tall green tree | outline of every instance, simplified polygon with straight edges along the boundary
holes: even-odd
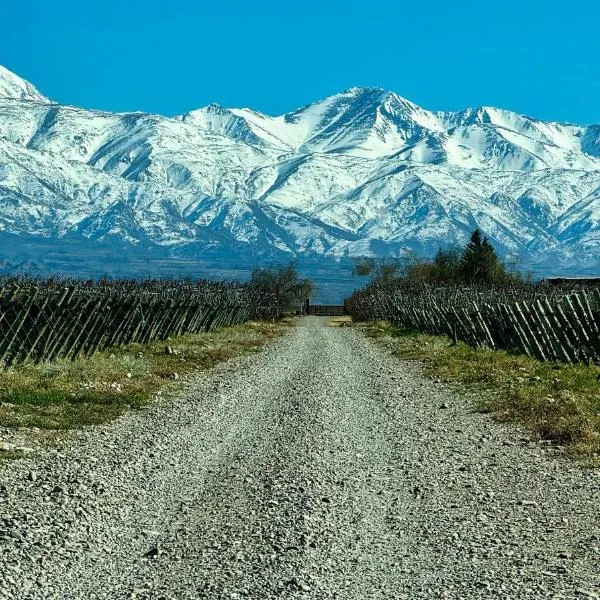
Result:
[[[506,277],[505,269],[499,260],[494,249],[485,236],[478,229],[474,229],[469,242],[463,252],[460,263],[460,271],[462,279],[470,282],[483,282],[487,283],[496,282],[502,280]]]

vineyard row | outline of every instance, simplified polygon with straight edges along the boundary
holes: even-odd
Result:
[[[91,355],[95,352],[114,345],[134,343],[147,343],[186,333],[197,333],[242,323],[252,318],[273,318],[277,316],[277,307],[274,299],[258,292],[249,286],[233,283],[191,282],[97,282],[12,280],[0,287],[0,361],[5,367],[29,360],[37,362]]]
[[[372,289],[356,293],[347,301],[347,309],[355,320],[369,321],[386,320],[396,325],[435,335],[446,335],[476,348],[501,349],[520,352],[544,361],[600,363],[600,290],[582,290],[544,295],[537,292],[494,291],[444,290],[418,293],[414,291]]]

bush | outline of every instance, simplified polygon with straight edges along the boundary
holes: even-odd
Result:
[[[306,301],[314,290],[314,285],[310,280],[299,278],[295,265],[293,263],[287,266],[254,269],[250,282],[250,286],[260,297],[272,297],[279,313],[301,311]]]

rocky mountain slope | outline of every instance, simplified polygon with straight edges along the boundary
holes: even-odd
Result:
[[[266,257],[296,255],[334,258],[367,255],[433,254],[439,245],[462,243],[475,226],[481,227],[504,253],[539,271],[590,273],[597,270],[600,245],[600,125],[582,126],[546,122],[486,106],[455,113],[428,111],[386,90],[356,87],[277,118],[247,109],[227,109],[214,104],[174,118],[142,113],[116,114],[61,105],[46,98],[34,86],[0,67],[0,230],[13,241],[23,239],[94,242],[168,258],[227,257]]]

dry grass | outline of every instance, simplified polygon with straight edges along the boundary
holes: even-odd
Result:
[[[4,461],[8,462],[7,461],[19,459],[24,457],[26,455],[22,451],[16,450],[14,451],[4,451],[0,452],[0,467]]]
[[[329,318],[328,322],[328,326],[333,327],[341,327],[350,326],[352,323],[352,317],[348,316],[340,316],[338,317],[333,317]]]
[[[42,429],[68,429],[105,422],[118,416],[126,410],[143,407],[154,393],[188,373],[209,368],[218,363],[261,348],[267,341],[281,334],[286,324],[250,323],[205,334],[187,335],[148,345],[131,345],[100,352],[88,359],[62,360],[44,364],[24,364],[0,372],[0,427],[36,427]]]
[[[597,366],[571,365],[542,362],[519,354],[481,349],[475,350],[462,343],[454,344],[447,337],[427,335],[392,327],[385,323],[364,325],[367,333],[373,337],[385,338],[399,357],[422,361],[428,375],[482,391],[478,409],[493,414],[498,420],[516,422],[524,426],[537,437],[566,446],[572,454],[593,462],[600,462],[600,370]]]

